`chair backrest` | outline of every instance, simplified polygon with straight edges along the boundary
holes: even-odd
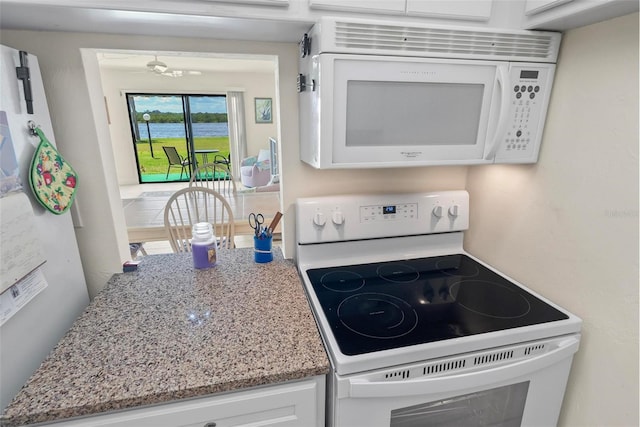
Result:
[[[228,157],[223,156],[225,155],[218,154],[214,156],[214,163],[222,164],[226,164],[230,169],[231,165],[231,155],[229,152]]]
[[[162,147],[168,159],[169,163],[169,164],[176,165],[181,165],[182,163],[182,159],[174,146],[164,146]]]
[[[201,187],[188,187],[175,192],[166,203],[164,213],[164,223],[171,246],[174,252],[191,252],[191,229],[194,224],[200,222],[208,222],[212,224],[220,248],[234,248],[235,227],[233,213],[231,207],[222,195],[212,189]]]
[[[193,173],[190,180],[189,187],[202,187],[211,188],[225,197],[230,197],[236,195],[236,183],[227,165],[220,163],[209,163],[199,166]]]

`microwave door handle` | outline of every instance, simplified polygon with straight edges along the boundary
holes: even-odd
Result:
[[[500,102],[500,110],[499,117],[495,132],[491,140],[491,147],[485,156],[485,160],[493,160],[500,145],[500,140],[504,132],[507,120],[507,116],[509,111],[508,107],[509,97],[507,82],[507,78],[504,66],[497,66],[496,82],[500,88],[501,93]]]

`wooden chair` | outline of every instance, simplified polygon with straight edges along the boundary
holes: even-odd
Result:
[[[169,164],[167,171],[166,178],[167,180],[171,167],[174,166],[181,167],[180,179],[181,180],[186,167],[188,175],[188,168],[191,163],[188,158],[184,158],[180,156],[176,148],[172,146],[162,146],[163,149],[167,157]]]
[[[236,193],[236,184],[228,166],[222,163],[217,163],[209,163],[199,166],[192,175],[189,183],[189,187],[200,187],[211,188],[225,197],[233,197]]]
[[[234,248],[235,227],[233,213],[231,207],[222,195],[212,189],[201,187],[189,187],[178,191],[171,196],[165,205],[164,216],[164,224],[173,252],[192,252],[190,243],[192,226],[199,222],[210,222],[213,226],[219,248]]]

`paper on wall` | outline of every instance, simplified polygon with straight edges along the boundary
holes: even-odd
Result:
[[[17,283],[9,288],[7,291],[0,294],[0,325],[4,324],[10,318],[25,305],[48,286],[48,284],[40,268],[37,268]]]
[[[0,111],[0,198],[8,193],[21,190],[23,188],[19,172],[19,167],[8,123],[6,111]]]
[[[41,242],[37,234],[37,227],[32,207],[27,195],[23,192],[10,193],[0,199],[0,293],[2,293],[21,279],[46,261],[40,246]]]

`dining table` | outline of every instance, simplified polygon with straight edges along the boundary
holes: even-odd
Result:
[[[123,205],[129,243],[160,241],[168,240],[164,225],[164,209],[167,201],[173,192],[168,190],[161,192],[155,192],[143,193],[138,197],[131,199],[123,199]],[[233,212],[236,236],[255,234],[255,230],[249,225],[248,218],[251,213],[263,213],[265,224],[270,224],[277,212],[281,211],[280,198],[280,193],[276,191],[272,192],[245,192],[239,191],[234,194],[223,195],[229,203]],[[274,235],[279,235],[281,231],[281,222],[274,231]]]
[[[196,149],[194,150],[194,154],[196,157],[196,168],[200,163],[197,160],[197,155],[199,154],[200,155],[202,159],[202,163],[201,164],[205,164],[209,163],[208,158],[209,155],[213,155],[219,152],[221,150],[215,149]]]

